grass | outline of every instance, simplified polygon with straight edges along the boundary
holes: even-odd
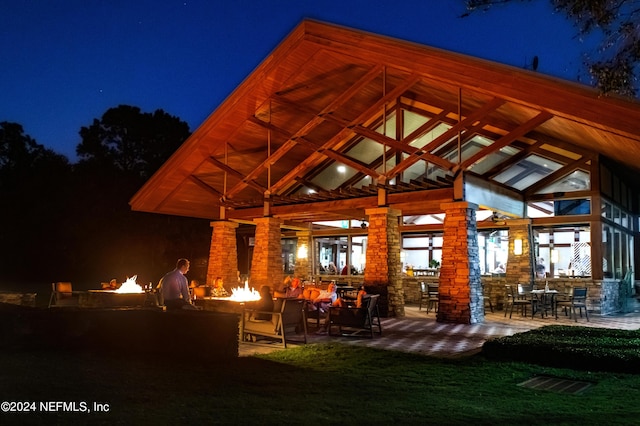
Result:
[[[110,404],[108,413],[0,413],[0,424],[67,424],[80,422],[84,424],[169,424],[192,423],[229,424],[343,424],[398,425],[429,424],[447,425],[470,424],[636,424],[640,415],[640,375],[596,372],[547,367],[521,362],[491,360],[482,355],[452,360],[331,343],[307,345],[265,355],[243,358],[227,363],[195,363],[185,359],[138,359],[105,357],[57,352],[0,352],[0,390],[4,401],[65,401]],[[596,384],[581,395],[567,395],[523,388],[516,385],[538,374],[590,381]]]

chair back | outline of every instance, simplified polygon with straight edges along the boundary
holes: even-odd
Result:
[[[587,295],[587,288],[585,287],[574,287],[573,289],[573,293],[572,298],[574,302],[582,302],[586,301]]]
[[[505,287],[507,298],[515,299],[516,297],[515,290],[513,286],[509,284],[506,284]]]
[[[71,282],[55,282],[57,283],[53,283],[53,291],[64,294],[67,296],[70,296],[72,292],[72,286]]]
[[[376,312],[378,300],[380,296],[376,294],[377,295],[369,295],[369,297],[363,298],[363,304],[365,303],[367,304],[363,307],[367,310],[370,317],[371,318],[376,315]]]
[[[428,293],[431,295],[435,295],[437,296],[439,292],[439,286],[436,284],[429,284],[427,285],[428,289]]]
[[[305,301],[304,299],[298,299],[288,298],[282,300],[281,316],[282,326],[287,327],[291,326],[295,326],[299,324],[303,321]],[[277,327],[280,326],[278,323]]]
[[[193,295],[197,298],[203,298],[209,296],[209,287],[203,286],[193,287]]]

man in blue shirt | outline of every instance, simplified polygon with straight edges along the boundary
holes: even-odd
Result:
[[[172,271],[167,273],[161,280],[160,284],[162,297],[167,310],[171,310],[182,309],[183,307],[188,309],[192,307],[191,303],[191,299],[188,286],[188,281],[185,275],[189,270],[190,264],[189,260],[182,258],[177,261],[176,268]]]

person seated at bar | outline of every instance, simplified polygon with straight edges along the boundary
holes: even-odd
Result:
[[[222,277],[217,277],[214,281],[213,287],[211,291],[211,295],[214,297],[227,297],[231,296],[229,294],[224,287]]]

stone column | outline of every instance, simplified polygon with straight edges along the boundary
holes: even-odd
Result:
[[[302,280],[308,278],[312,273],[311,263],[312,249],[312,237],[310,231],[299,231],[295,233],[297,237],[296,256],[296,260],[295,264],[294,275]],[[306,252],[306,256],[298,257],[305,254]]]
[[[531,252],[529,230],[531,221],[528,219],[517,219],[513,220],[506,220],[509,227],[509,242],[508,255],[506,269],[506,280],[508,284],[516,284],[520,283],[527,284],[532,283],[533,275],[532,254]],[[522,242],[522,254],[518,255],[514,253],[515,239],[520,239]]]
[[[283,280],[283,269],[280,220],[276,218],[268,217],[253,219],[256,224],[255,238],[255,242],[251,267],[250,286],[257,290],[265,284],[273,289],[279,288]]]
[[[477,238],[477,227],[475,215],[478,205],[467,202],[442,203],[441,208],[445,213],[442,258],[439,281],[439,306],[437,316],[437,321],[463,324],[479,323],[484,321],[484,305],[482,297],[482,287],[480,278],[479,253]]]
[[[233,288],[238,286],[238,267],[237,248],[236,229],[239,225],[235,222],[223,221],[215,221],[210,224],[212,228],[212,234],[209,257],[207,272],[207,285],[212,285],[216,277],[222,277],[225,288],[229,291]]]
[[[365,289],[371,293],[378,293],[382,296],[379,299],[380,316],[399,317],[404,317],[404,295],[402,285],[400,251],[400,236],[398,218],[402,213],[398,210],[383,207],[365,210],[369,220],[368,236],[366,252],[366,264],[364,276]]]

